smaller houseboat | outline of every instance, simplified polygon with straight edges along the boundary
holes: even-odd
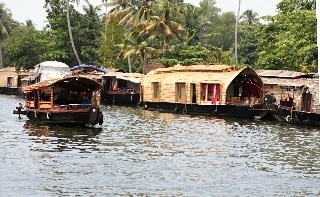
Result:
[[[258,114],[262,112],[258,110],[262,107],[263,97],[263,84],[261,79],[251,67],[241,68],[236,66],[220,65],[197,65],[187,66],[175,65],[177,66],[166,68],[159,68],[150,72],[144,76],[142,83],[142,98],[144,108],[161,110],[179,113],[197,114],[246,118],[253,118]]]
[[[61,124],[75,124],[89,126],[93,126],[99,123],[101,125],[103,121],[103,115],[100,108],[101,102],[101,94],[102,86],[100,83],[85,77],[72,76],[59,79],[52,79],[43,81],[23,88],[23,92],[25,96],[26,103],[24,112],[29,119],[48,123]]]
[[[318,84],[319,76],[316,74],[282,70],[263,70],[261,71],[257,71],[259,75],[263,81],[264,85],[264,89],[267,93],[264,108],[270,112],[271,112],[274,118],[275,119],[282,122],[286,122],[295,124],[315,126],[320,126],[320,107],[318,95]]]
[[[320,126],[320,114],[316,112],[312,112],[312,104],[313,100],[312,99],[313,95],[312,94],[307,86],[295,87],[297,86],[281,86],[282,92],[281,97],[279,103],[274,102],[273,104],[268,106],[268,108],[273,114],[276,119],[281,122],[285,122],[302,125],[316,126]],[[300,97],[299,100],[294,97]],[[299,102],[293,102],[297,100]]]
[[[141,81],[143,77],[143,74],[137,73],[112,72],[108,72],[107,74],[103,75],[103,81],[104,87],[103,96],[104,104],[125,105],[131,106],[135,106],[140,104],[140,91]]]

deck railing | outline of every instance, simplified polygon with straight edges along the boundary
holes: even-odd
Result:
[[[90,108],[91,104],[70,104],[66,105],[61,105],[54,107],[56,108],[66,110],[76,110]]]

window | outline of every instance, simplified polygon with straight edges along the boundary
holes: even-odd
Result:
[[[176,102],[184,103],[186,100],[186,94],[185,87],[185,83],[176,83]]]
[[[160,86],[159,82],[154,82],[152,83],[153,91],[153,98],[160,98]]]
[[[202,83],[201,86],[201,100],[204,101],[211,101],[213,105],[214,104],[218,101],[219,101],[220,95],[220,84],[214,84],[206,83]]]
[[[7,77],[7,87],[12,87],[13,85],[13,77]]]

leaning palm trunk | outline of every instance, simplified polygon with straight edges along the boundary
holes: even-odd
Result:
[[[237,15],[235,29],[235,63],[237,66],[238,62],[238,30],[239,18],[240,10],[241,0],[239,0],[238,10]]]
[[[3,60],[2,47],[2,41],[0,41],[0,69],[3,68]]]
[[[141,65],[143,69],[143,74],[146,74],[146,54],[145,49],[141,49],[140,52],[140,57]]]
[[[68,29],[70,40],[72,47],[73,51],[75,55],[79,65],[81,65],[81,62],[76,49],[75,47],[72,33],[70,21],[70,17],[69,8],[70,10],[69,5],[70,7],[69,3],[70,4],[69,0],[67,0],[67,17]]]
[[[132,73],[132,68],[131,57],[129,54],[128,59],[129,73]]]

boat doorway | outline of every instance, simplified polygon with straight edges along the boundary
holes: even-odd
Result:
[[[195,83],[191,83],[190,86],[190,93],[191,103],[197,103],[196,96],[196,84]]]

